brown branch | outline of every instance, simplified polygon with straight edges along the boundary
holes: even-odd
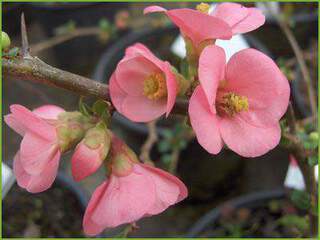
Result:
[[[97,35],[101,34],[101,29],[97,27],[83,27],[85,28],[81,28],[75,29],[69,33],[52,37],[52,38],[42,42],[35,44],[31,45],[31,49],[33,54],[37,54],[42,51],[62,43],[73,39],[74,38],[88,36],[93,35]]]
[[[25,81],[30,81],[56,87],[65,89],[76,93],[80,95],[93,96],[97,98],[104,99],[110,101],[110,98],[108,89],[108,85],[95,81],[91,79],[56,68],[49,65],[44,62],[38,58],[30,56],[29,58],[24,58],[16,57],[13,59],[2,58],[2,69],[4,78],[9,77]],[[186,114],[187,110],[187,100],[178,99],[172,113],[181,114]]]
[[[147,124],[148,128],[149,131],[148,136],[145,142],[142,146],[141,148],[140,159],[144,162],[151,162],[152,164],[152,161],[150,157],[150,153],[155,143],[157,142],[158,138],[156,126],[156,120]]]

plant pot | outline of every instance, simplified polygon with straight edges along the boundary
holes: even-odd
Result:
[[[306,213],[296,209],[289,200],[288,193],[285,189],[277,189],[277,190],[257,192],[236,198],[225,203],[210,211],[194,224],[187,234],[187,237],[295,237],[285,228],[278,225],[277,220],[281,217],[288,214],[296,214],[302,216]],[[243,224],[240,229],[239,227],[240,222],[234,222],[238,217]],[[252,227],[252,232],[247,231],[245,230]],[[256,223],[257,228],[253,229]]]
[[[179,68],[179,64],[180,58],[171,52],[170,46],[179,34],[179,29],[172,25],[170,25],[165,27],[153,29],[147,29],[137,32],[131,32],[121,38],[104,52],[93,74],[92,78],[100,82],[108,83],[109,80],[119,61],[123,58],[126,48],[138,42],[145,44],[148,47],[158,56],[162,59],[168,61],[177,68]],[[148,127],[144,124],[131,122],[123,116],[115,112],[114,117],[116,123],[133,134],[139,136],[146,137],[148,133]],[[158,121],[157,126],[158,135],[163,136],[164,129],[170,129],[173,125],[172,121],[175,120],[176,116],[170,116],[168,119],[162,118]],[[251,47],[256,48],[269,55],[270,53],[263,45],[263,44],[253,37],[246,35],[245,38]],[[178,117],[177,122],[182,120]]]
[[[3,237],[25,237],[29,238],[34,237],[83,237],[82,228],[82,220],[88,201],[88,197],[79,186],[63,173],[59,172],[55,181],[51,188],[44,192],[36,194],[30,194],[15,184],[8,193],[2,203],[3,205]]]

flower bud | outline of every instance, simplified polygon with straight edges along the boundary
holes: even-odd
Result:
[[[107,156],[109,152],[111,140],[111,131],[102,128],[97,125],[96,127],[90,129],[86,132],[85,136],[82,141],[78,144],[74,153],[71,160],[72,164],[72,174],[75,180],[79,181],[88,176],[92,174],[100,167],[104,160]]]
[[[11,42],[9,37],[8,34],[2,31],[1,38],[1,43],[2,49],[6,49],[10,47]]]
[[[318,142],[319,140],[319,136],[318,132],[311,132],[309,135],[310,140],[315,141],[313,142]]]

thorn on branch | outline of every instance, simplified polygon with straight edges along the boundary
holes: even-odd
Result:
[[[31,58],[29,45],[28,40],[28,38],[27,33],[25,20],[24,13],[22,13],[21,16],[21,30],[22,46],[22,54],[23,58]]]

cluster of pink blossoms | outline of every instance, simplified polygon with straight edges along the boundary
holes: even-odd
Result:
[[[195,68],[196,75],[195,79],[181,80],[181,75],[168,63],[156,58],[143,44],[136,44],[128,48],[124,57],[120,62],[110,80],[110,93],[113,104],[119,112],[132,121],[141,122],[147,122],[155,119],[164,114],[168,115],[173,108],[177,95],[183,95],[185,91],[185,81],[194,81],[189,87],[197,84],[189,101],[189,115],[191,124],[200,145],[210,153],[217,155],[225,144],[232,150],[245,157],[252,157],[261,156],[278,145],[281,135],[279,124],[280,119],[286,111],[289,101],[290,90],[288,81],[273,61],[266,55],[254,49],[247,49],[237,52],[227,64],[224,50],[214,44],[216,39],[230,39],[234,34],[250,32],[264,24],[265,18],[257,8],[247,8],[235,3],[222,3],[217,6],[213,12],[209,13],[209,4],[198,4],[197,10],[187,9],[179,9],[167,10],[158,6],[150,6],[145,9],[143,13],[163,12],[178,26],[185,40],[190,67]]]
[[[186,79],[169,63],[159,59],[146,47],[139,43],[127,48],[124,58],[119,62],[110,80],[110,93],[113,104],[119,113],[136,122],[147,122],[164,115],[168,116],[173,109],[177,96],[185,96],[187,92],[191,92],[188,109],[190,121],[199,143],[209,152],[213,154],[219,153],[225,143],[228,147],[240,155],[247,157],[259,156],[274,148],[279,142],[281,135],[279,121],[288,106],[290,91],[288,81],[276,65],[269,57],[254,49],[245,49],[235,54],[227,64],[224,49],[214,45],[216,39],[229,39],[235,34],[249,32],[263,25],[265,18],[257,8],[247,8],[235,3],[224,3],[218,5],[213,12],[209,14],[209,6],[205,4],[198,5],[197,10],[187,9],[168,10],[157,6],[152,6],[145,9],[144,13],[163,12],[178,26],[186,42],[189,65],[195,75],[190,79]],[[186,198],[188,193],[184,184],[177,178],[162,170],[140,162],[134,152],[108,129],[98,116],[87,116],[79,112],[67,112],[57,106],[47,105],[31,111],[20,105],[11,105],[11,113],[5,116],[5,122],[23,137],[19,150],[14,159],[14,171],[19,186],[33,193],[44,191],[52,185],[57,174],[61,154],[75,148],[72,158],[72,174],[75,180],[79,181],[96,172],[103,165],[107,170],[107,178],[93,193],[86,211],[83,222],[84,232],[91,236],[99,234],[105,229],[136,221],[143,217],[159,214],[170,206]]]

